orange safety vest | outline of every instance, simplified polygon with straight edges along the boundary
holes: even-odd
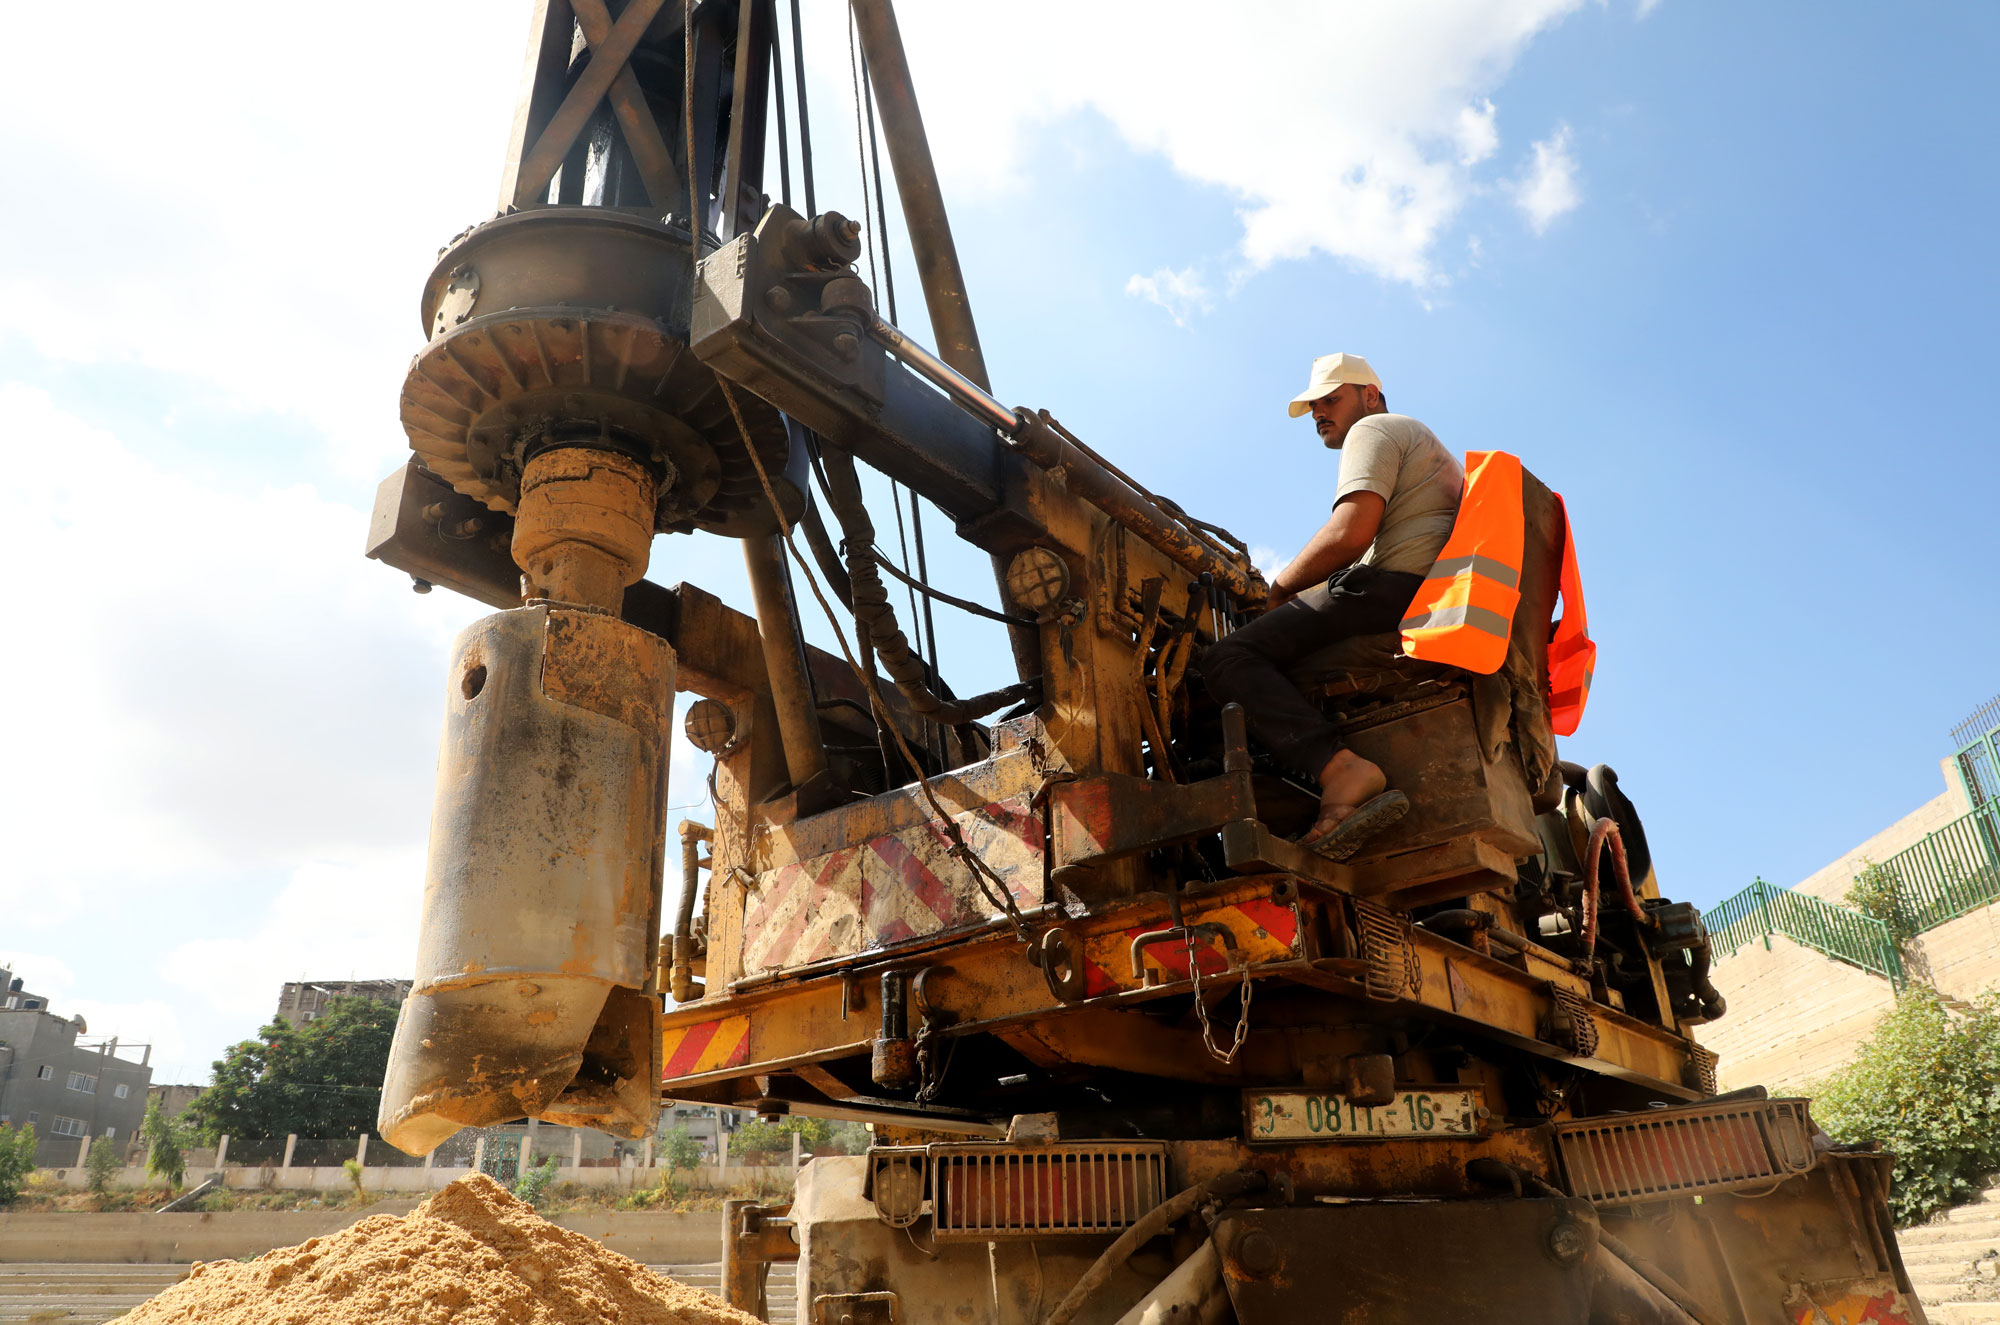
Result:
[[[1497,671],[1505,662],[1515,610],[1518,606],[1525,537],[1521,462],[1506,452],[1468,452],[1465,489],[1451,535],[1416,594],[1401,625],[1404,654],[1486,675]],[[1596,646],[1589,636],[1574,542],[1563,499],[1556,493],[1557,509],[1563,520],[1563,556],[1560,585],[1563,616],[1553,625],[1548,658],[1550,726],[1559,737],[1573,735],[1580,721],[1594,672]]]
[[[1559,736],[1571,736],[1578,726],[1587,701],[1594,672],[1596,645],[1588,636],[1586,614],[1572,530],[1562,498],[1557,493],[1557,504],[1564,521],[1564,547],[1560,586],[1563,614],[1553,627],[1548,658],[1549,700],[1552,730]]]
[[[1417,592],[1401,625],[1403,653],[1413,658],[1437,662],[1482,674],[1495,673],[1505,662],[1513,617],[1519,601],[1524,539],[1521,461],[1511,453],[1468,452],[1464,492],[1451,535]]]

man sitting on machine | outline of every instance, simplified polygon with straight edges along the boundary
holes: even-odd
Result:
[[[1342,452],[1332,516],[1273,581],[1264,615],[1209,647],[1198,667],[1216,701],[1242,705],[1251,731],[1283,765],[1320,786],[1320,811],[1301,843],[1336,861],[1349,859],[1368,837],[1400,819],[1410,808],[1405,793],[1388,789],[1383,769],[1344,746],[1336,728],[1285,674],[1295,662],[1340,640],[1395,631],[1452,532],[1466,481],[1462,464],[1422,422],[1387,410],[1380,380],[1364,359],[1348,353],[1316,358],[1308,386],[1288,406],[1294,419],[1310,411],[1324,447]]]

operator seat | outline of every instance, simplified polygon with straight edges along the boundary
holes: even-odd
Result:
[[[1392,787],[1407,791],[1413,806],[1405,819],[1368,842],[1354,862],[1392,890],[1451,877],[1450,871],[1501,874],[1511,881],[1513,865],[1543,850],[1533,820],[1560,800],[1561,784],[1548,705],[1547,656],[1561,570],[1565,521],[1554,495],[1538,478],[1523,470],[1524,529],[1521,596],[1513,621],[1506,662],[1489,676],[1402,655],[1400,634],[1392,632],[1340,641],[1301,660],[1288,674],[1308,697],[1317,699],[1356,752],[1382,765]]]

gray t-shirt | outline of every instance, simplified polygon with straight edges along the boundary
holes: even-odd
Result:
[[[1368,490],[1387,502],[1376,538],[1359,562],[1384,569],[1422,574],[1428,571],[1449,538],[1464,490],[1464,466],[1424,424],[1408,416],[1386,413],[1365,417],[1353,425],[1343,443],[1335,504],[1349,493]]]

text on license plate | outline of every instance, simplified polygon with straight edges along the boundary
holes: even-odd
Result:
[[[1371,1107],[1353,1105],[1339,1096],[1289,1091],[1244,1093],[1245,1133],[1249,1141],[1305,1140],[1365,1140],[1400,1137],[1465,1136],[1477,1134],[1480,1109],[1477,1089],[1446,1088],[1398,1091],[1393,1103]]]

